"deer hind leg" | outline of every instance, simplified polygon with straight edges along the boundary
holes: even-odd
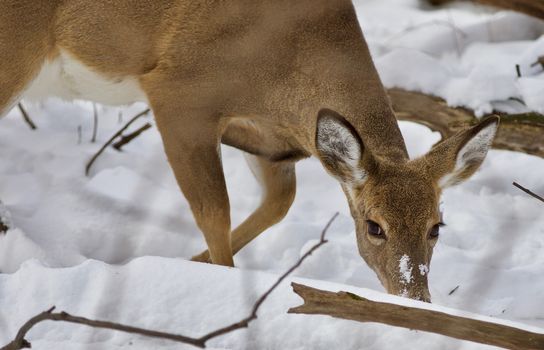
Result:
[[[246,154],[246,159],[253,173],[263,189],[263,199],[259,207],[241,224],[233,231],[231,236],[233,253],[235,254],[246,245],[267,229],[281,220],[286,215],[294,200],[296,191],[295,163],[290,161],[273,162],[261,157]],[[193,261],[209,262],[209,253],[206,251],[192,258]]]
[[[29,60],[29,57],[21,53],[18,55],[14,53],[10,53],[11,58],[5,59],[2,57],[0,61],[0,118],[8,113],[11,109],[19,100],[21,96],[39,70],[45,59],[45,54],[38,60]],[[5,52],[4,44],[0,42],[0,52]]]
[[[16,103],[36,75],[46,59],[51,47],[49,38],[50,28],[50,22],[53,18],[52,13],[54,5],[44,1],[23,1],[7,0],[6,6],[2,6],[2,10],[0,14],[0,51],[1,55],[0,64],[0,117],[6,114]]]

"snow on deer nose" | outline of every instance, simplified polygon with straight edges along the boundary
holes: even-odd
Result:
[[[388,272],[388,280],[385,284],[388,293],[426,302],[430,302],[431,298],[428,289],[427,275],[429,270],[427,264],[415,261],[407,254],[402,254],[399,258],[395,259],[396,263],[390,265],[391,267]]]

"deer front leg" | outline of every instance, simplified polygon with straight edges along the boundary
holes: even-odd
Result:
[[[267,229],[281,220],[287,213],[295,197],[296,188],[295,167],[294,162],[287,161],[277,162],[273,162],[263,158],[246,154],[246,159],[254,175],[262,187],[263,193],[263,200],[259,207],[241,224],[232,232],[232,244],[233,254],[235,254],[246,245]],[[209,262],[210,256],[209,251],[205,251],[192,258],[193,261],[205,262]]]
[[[212,262],[219,265],[233,266],[233,261],[230,238],[230,206],[221,161],[219,143],[219,126],[217,121],[213,121],[209,115],[200,115],[173,108],[170,113],[164,110],[159,109],[155,111],[155,116],[163,141],[166,153],[179,185],[189,203],[198,226],[203,233],[210,252]]]

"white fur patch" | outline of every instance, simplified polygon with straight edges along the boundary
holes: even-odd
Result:
[[[319,127],[317,143],[321,151],[325,154],[333,155],[337,158],[342,160],[349,168],[355,182],[362,182],[366,176],[366,173],[360,167],[359,163],[362,156],[362,151],[359,142],[346,127],[333,118],[323,118],[319,123]]]
[[[491,145],[497,130],[497,123],[492,123],[481,130],[465,144],[457,154],[455,167],[452,172],[442,177],[439,182],[439,186],[443,188],[450,186],[457,183],[457,175],[472,161],[483,161]]]
[[[35,100],[40,100],[49,97],[58,97],[70,101],[77,99],[83,99],[109,105],[125,105],[140,101],[147,102],[147,99],[138,82],[134,77],[121,77],[117,79],[109,79],[94,71],[66,52],[61,51],[60,55],[53,60],[45,63],[37,76],[23,95],[23,98],[27,98]]]

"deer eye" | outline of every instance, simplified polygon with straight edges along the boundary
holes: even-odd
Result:
[[[383,230],[380,226],[380,225],[375,222],[371,220],[367,220],[367,224],[368,228],[367,227],[368,233],[369,235],[374,236],[380,238],[384,238],[385,240],[385,235]]]
[[[434,225],[431,229],[429,233],[429,236],[432,238],[437,238],[439,235],[440,227],[445,225],[443,223],[439,223],[439,224]]]

